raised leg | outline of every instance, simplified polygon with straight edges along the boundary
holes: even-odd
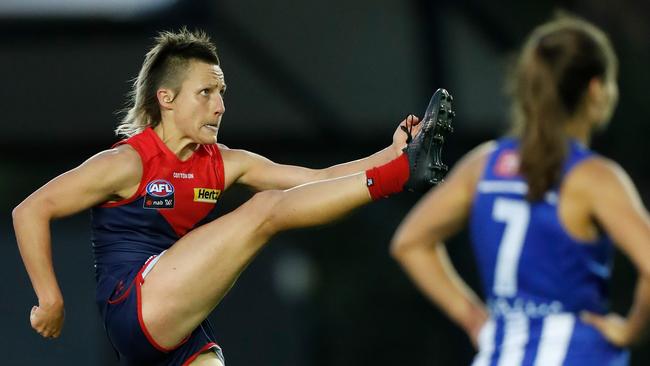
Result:
[[[154,341],[163,347],[175,346],[204,320],[233,285],[239,275],[268,240],[276,233],[283,230],[322,224],[336,219],[371,200],[365,172],[345,177],[303,185],[286,191],[268,191],[257,194],[250,200],[234,211],[189,233],[173,245],[161,258],[149,273],[141,288],[142,319]],[[440,160],[440,152],[446,136],[450,132],[453,115],[451,94],[439,88],[433,96],[423,120],[424,126],[408,145],[405,155],[382,167],[369,170],[372,180],[379,177],[379,183],[394,183],[385,185],[371,184],[371,189],[377,197],[396,192],[405,187],[412,190],[427,189],[442,180],[446,167]],[[401,165],[406,175],[399,173],[385,173]]]
[[[153,339],[161,346],[166,348],[175,346],[204,320],[233,285],[239,275],[268,240],[277,232],[288,229],[322,224],[338,218],[371,200],[366,184],[365,173],[307,184],[285,191],[267,191],[259,193],[234,211],[187,234],[166,251],[146,277],[141,289],[143,321]]]
[[[191,366],[224,366],[218,357],[212,351],[208,351],[201,354],[194,360],[187,365]]]

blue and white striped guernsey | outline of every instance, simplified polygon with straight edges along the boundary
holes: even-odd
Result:
[[[517,366],[521,365],[548,366],[609,366],[628,365],[629,353],[610,344],[592,327],[581,322],[578,314],[582,309],[604,314],[607,310],[607,286],[613,253],[612,242],[604,235],[594,242],[584,242],[573,238],[564,230],[557,213],[558,191],[557,186],[546,193],[544,200],[532,204],[526,201],[527,184],[518,174],[518,140],[507,138],[498,141],[497,148],[489,157],[482,177],[478,184],[472,209],[470,226],[473,246],[491,317],[479,335],[479,351],[472,366]],[[594,154],[577,142],[572,141],[563,169],[562,178],[578,163]]]

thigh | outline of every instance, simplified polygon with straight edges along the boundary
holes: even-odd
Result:
[[[194,366],[224,366],[220,359],[213,351],[208,351],[201,354],[187,365]]]
[[[360,174],[303,185],[286,191],[263,191],[234,211],[189,233],[172,246],[151,271],[142,287],[142,314],[145,325],[149,328],[154,339],[164,346],[174,345],[205,319],[232,286],[239,275],[273,233],[279,230],[322,224],[341,217],[356,207],[371,201],[367,187],[365,174]]]
[[[123,365],[163,364],[174,365],[186,365],[197,358],[202,354],[208,352],[218,359],[223,360],[223,353],[217,342],[211,323],[206,319],[200,324],[186,337],[172,347],[162,347],[154,340],[141,320],[141,286],[143,275],[157,259],[165,256],[165,254],[151,258],[142,266],[126,273],[117,284],[116,288],[104,302],[102,314],[104,318],[104,325],[112,345],[119,355]],[[205,359],[213,357],[208,355],[200,358]]]
[[[169,347],[177,344],[205,319],[232,286],[241,272],[268,239],[268,235],[262,229],[266,215],[264,198],[270,196],[258,194],[236,210],[190,232],[173,245],[160,259],[142,281],[141,292],[141,302],[142,319],[152,338],[163,347]]]

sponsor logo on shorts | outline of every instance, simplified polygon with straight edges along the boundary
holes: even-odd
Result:
[[[221,190],[216,189],[202,188],[194,188],[194,202],[216,203],[221,193]]]
[[[174,194],[175,190],[173,185],[166,180],[158,179],[148,183],[146,187],[146,194],[143,206],[144,208],[157,209],[168,209],[174,207]]]

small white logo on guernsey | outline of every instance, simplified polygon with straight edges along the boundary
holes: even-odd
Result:
[[[504,150],[498,158],[494,168],[494,172],[497,176],[510,177],[517,175],[519,170],[519,165],[520,161],[519,156],[516,151],[510,150]]]
[[[192,179],[194,178],[194,174],[192,173],[187,173],[173,172],[173,178],[182,179]]]
[[[194,188],[194,202],[216,203],[221,193],[221,190],[216,189],[202,188]]]

